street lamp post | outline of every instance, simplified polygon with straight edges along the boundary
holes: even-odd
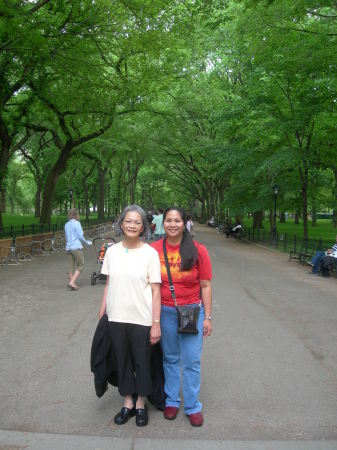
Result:
[[[272,186],[274,198],[274,209],[273,226],[273,234],[275,238],[277,230],[276,225],[276,212],[277,200],[277,196],[279,192],[280,187],[278,185],[274,185]]]
[[[73,193],[72,189],[69,190],[70,202],[70,210],[72,207]]]

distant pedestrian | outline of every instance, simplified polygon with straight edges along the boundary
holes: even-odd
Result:
[[[149,228],[147,234],[147,240],[152,240],[154,236],[154,232],[155,226],[152,222],[153,222],[153,215],[152,211],[148,211],[147,214],[147,219],[149,226]]]
[[[158,209],[158,214],[157,214],[153,216],[153,220],[152,222],[155,226],[154,232],[154,236],[155,240],[158,240],[165,236],[165,231],[163,225],[163,209],[161,208]]]
[[[80,274],[84,267],[84,259],[82,241],[88,245],[92,245],[91,241],[85,239],[82,227],[79,221],[79,213],[76,208],[72,208],[68,213],[68,221],[65,225],[66,251],[68,258],[68,273],[69,281],[68,286],[73,290],[78,290],[79,288],[76,284],[77,278],[78,280]]]
[[[193,238],[193,227],[194,225],[190,215],[188,215],[187,218],[186,227],[189,232]]]

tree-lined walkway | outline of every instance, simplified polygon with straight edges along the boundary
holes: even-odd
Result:
[[[48,257],[43,257],[0,271],[0,337],[1,341],[0,408],[0,429],[5,430],[85,436],[125,438],[125,447],[141,438],[158,439],[279,441],[324,440],[334,441],[315,448],[337,448],[337,303],[336,280],[310,277],[304,267],[288,261],[286,256],[235,240],[229,240],[204,226],[197,226],[197,237],[209,248],[214,268],[214,334],[205,343],[203,357],[203,381],[201,393],[206,423],[199,429],[192,428],[182,411],[174,422],[165,421],[161,413],[150,407],[150,424],[144,429],[138,429],[132,421],[121,427],[114,425],[113,416],[120,408],[121,400],[115,389],[111,387],[101,400],[96,397],[89,362],[91,340],[96,326],[103,285],[90,286],[90,272],[96,269],[94,248],[85,249],[86,266],[79,282],[80,292],[66,290],[65,255],[61,253]],[[0,432],[0,445],[9,445],[10,434]]]

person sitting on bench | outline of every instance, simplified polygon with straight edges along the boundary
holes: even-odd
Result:
[[[332,256],[332,254],[337,253],[337,235],[336,238],[336,242],[331,248],[326,251],[317,251],[315,255],[311,258],[310,265],[314,266],[313,267],[312,272],[314,274],[318,274],[320,270],[321,266],[322,259],[328,256]],[[326,264],[327,262],[329,260],[326,260]]]
[[[322,272],[322,276],[325,277],[329,277],[330,275],[330,267],[335,265],[337,262],[337,244],[333,246],[334,250],[335,251],[331,252],[326,256],[324,256],[320,263],[320,271]]]

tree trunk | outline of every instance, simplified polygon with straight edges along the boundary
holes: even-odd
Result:
[[[308,240],[308,187],[308,170],[307,166],[305,166],[304,175],[302,185],[302,205],[303,211],[302,209],[303,227],[303,236],[304,240]]]
[[[295,213],[294,223],[297,225],[299,225],[300,221],[300,218],[301,212],[298,208]]]
[[[264,211],[262,210],[258,210],[260,211],[254,211],[253,214],[253,228],[259,229],[263,229],[263,223]]]
[[[85,209],[86,223],[88,222],[89,218],[89,210],[90,206],[89,205],[89,195],[88,191],[89,191],[86,179],[88,178],[84,177],[82,179],[82,185],[84,196]]]
[[[282,223],[286,223],[286,221],[285,212],[281,212],[280,214],[280,218],[279,222]]]
[[[40,217],[41,209],[41,199],[42,185],[42,181],[40,181],[37,185],[37,190],[36,190],[34,203],[35,217]]]
[[[209,191],[209,216],[212,217],[214,216],[217,220],[219,218],[217,217],[216,216],[215,199],[215,195],[213,183],[209,183],[208,187]]]
[[[223,183],[221,183],[218,189],[218,193],[219,209],[219,214],[220,222],[223,223],[224,223],[225,219],[224,198],[224,194],[225,184]]]
[[[335,167],[334,170],[335,183],[333,195],[334,197],[334,199],[333,216],[332,221],[334,228],[337,228],[337,167]]]
[[[116,199],[115,206],[116,204],[115,210],[115,214],[116,216],[120,213],[121,209],[121,195],[122,187],[121,187],[123,171],[123,162],[121,159],[120,164],[120,168],[118,176],[118,180],[116,194]]]
[[[316,208],[313,207],[312,212],[311,210],[312,223],[312,227],[316,227],[317,225],[317,212]]]
[[[273,211],[271,208],[269,211],[269,216],[270,228],[270,232],[274,231],[273,230],[273,224],[274,220],[273,215]]]
[[[1,142],[0,163],[0,193],[5,189],[5,178],[7,173],[9,160],[9,156],[11,141],[8,131],[0,116],[0,138]],[[3,208],[3,204],[2,202],[0,212],[0,231],[3,231],[3,225],[2,216]]]
[[[62,150],[56,163],[50,172],[48,176],[44,187],[43,194],[43,201],[40,219],[40,223],[43,224],[50,223],[51,216],[54,196],[55,194],[56,184],[60,176],[64,171],[66,167],[67,162],[70,157],[73,146],[71,143],[67,143]]]
[[[98,220],[103,222],[104,218],[104,214],[105,196],[105,177],[107,170],[107,168],[103,169],[102,166],[101,162],[98,162],[98,210],[97,208],[98,216]]]
[[[12,197],[11,196],[9,200],[10,202],[10,206],[11,214],[14,214],[15,213],[14,202],[14,198]]]
[[[5,188],[1,188],[0,197],[1,195],[0,206],[0,212],[5,213],[6,213],[6,190]]]
[[[206,208],[205,199],[202,199],[201,206],[201,219],[204,220],[206,219],[206,212],[207,214]]]
[[[136,192],[135,180],[134,180],[130,182],[129,190],[130,204],[134,204],[135,202],[135,190]]]

